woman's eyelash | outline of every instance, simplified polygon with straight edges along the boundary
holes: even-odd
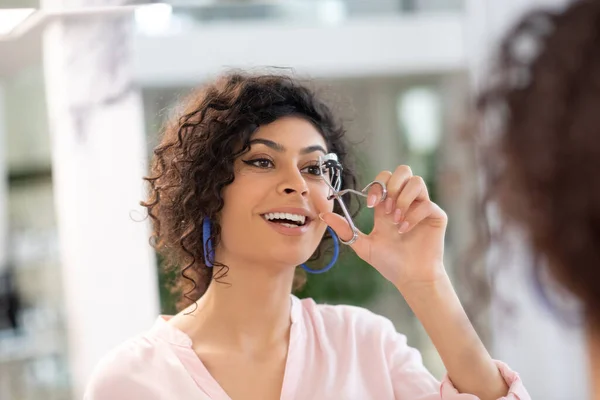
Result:
[[[310,165],[305,166],[307,167],[302,168],[302,170],[307,170],[308,173],[312,175],[318,176],[321,175],[321,170],[318,164],[319,163],[314,163]]]
[[[264,158],[256,158],[258,159],[246,160],[242,160],[245,164],[259,168],[268,168],[272,166],[273,166],[273,162],[271,160]],[[270,165],[265,165],[265,164],[269,164]]]
[[[252,166],[258,168],[265,169],[274,167],[274,164],[272,160],[265,158],[255,158],[257,159],[241,160],[247,165]],[[301,171],[306,171],[306,173],[317,176],[321,175],[321,170],[317,162],[316,162],[302,168]]]

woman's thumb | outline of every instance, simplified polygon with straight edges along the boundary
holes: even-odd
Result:
[[[319,218],[332,228],[340,239],[347,241],[351,240],[353,236],[353,232],[350,226],[345,218],[337,214],[329,212],[319,214]]]

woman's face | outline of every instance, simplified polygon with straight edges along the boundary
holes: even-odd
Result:
[[[252,263],[279,264],[283,266],[296,266],[306,261],[315,251],[323,236],[326,226],[318,217],[320,212],[333,211],[333,201],[327,200],[328,187],[319,175],[318,157],[327,153],[326,145],[323,137],[311,123],[299,117],[285,117],[259,128],[250,140],[251,149],[235,161],[235,180],[223,190],[224,206],[220,214],[221,232],[221,242],[218,250],[226,259]]]

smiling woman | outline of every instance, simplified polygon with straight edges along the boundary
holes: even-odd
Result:
[[[181,295],[180,309],[193,303],[203,294],[216,273],[217,280],[224,278],[229,266],[222,257],[215,257],[217,269],[207,268],[201,221],[207,217],[211,223],[211,242],[216,249],[228,248],[235,243],[236,248],[255,249],[258,241],[262,245],[270,242],[270,238],[252,230],[249,224],[247,211],[254,193],[264,194],[266,186],[279,176],[275,172],[288,167],[291,160],[298,162],[299,171],[311,185],[327,190],[325,186],[315,174],[318,155],[331,151],[337,154],[344,166],[342,178],[345,187],[354,188],[356,181],[343,137],[345,132],[337,123],[328,108],[310,91],[289,78],[281,76],[261,76],[249,77],[234,73],[194,92],[184,103],[188,105],[179,119],[166,126],[160,145],[155,150],[151,176],[146,178],[151,186],[150,198],[144,204],[154,222],[154,242],[157,250],[165,255],[167,263],[176,268],[183,266],[175,291]],[[296,213],[305,215],[313,222],[319,214],[301,201],[290,199],[287,203],[271,199],[256,199],[255,208],[264,214],[280,211],[272,208],[289,207],[302,209]],[[314,251],[323,235],[324,226],[318,240],[310,242],[317,258],[326,241]],[[232,224],[229,230],[221,229],[224,223]],[[295,266],[307,260],[301,257]],[[344,200],[351,203],[352,199],[347,195]],[[227,188],[235,179],[237,184]]]
[[[167,126],[155,154],[148,182],[151,190],[145,205],[154,224],[154,244],[171,265],[181,271],[180,285],[175,288],[183,300],[177,315],[159,317],[150,332],[130,340],[107,355],[95,371],[86,394],[87,399],[266,399],[418,399],[423,400],[530,399],[518,376],[502,363],[492,360],[476,334],[458,300],[443,266],[443,247],[447,216],[430,198],[424,183],[407,165],[379,173],[374,180],[380,185],[368,185],[367,205],[374,209],[374,228],[368,235],[356,230],[344,205],[352,200],[347,195],[356,182],[349,163],[343,128],[337,124],[331,112],[312,91],[288,76],[256,76],[238,73],[227,75],[197,91],[188,100],[182,116]],[[296,269],[319,251],[326,237],[332,236],[336,250],[326,270],[336,262],[338,242],[347,244],[400,291],[426,329],[449,372],[440,383],[424,368],[418,351],[407,346],[405,337],[396,332],[390,321],[358,307],[317,305],[312,299],[301,300],[291,294]]]

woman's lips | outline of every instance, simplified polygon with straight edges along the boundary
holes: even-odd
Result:
[[[293,227],[285,226],[280,223],[270,221],[263,217],[263,220],[272,228],[276,231],[282,234],[289,236],[297,236],[307,233],[308,229],[312,222],[312,220],[307,218],[307,219],[304,225],[300,226]]]

